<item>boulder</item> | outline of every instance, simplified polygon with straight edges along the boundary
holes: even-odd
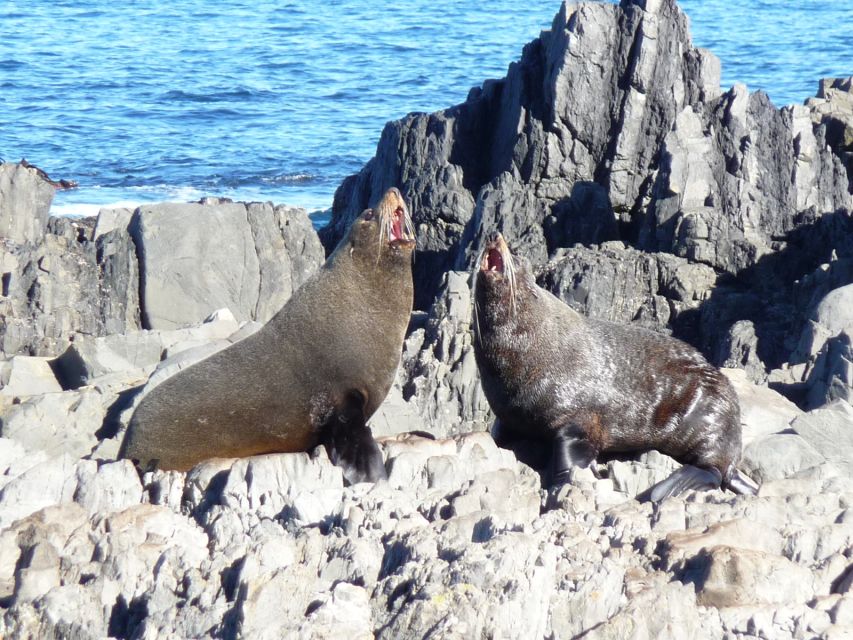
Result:
[[[129,228],[140,255],[142,325],[151,329],[174,329],[199,322],[221,307],[229,308],[237,319],[265,321],[281,307],[290,295],[323,260],[323,251],[303,210],[268,204],[218,202],[205,204],[163,204],[142,206],[136,212]],[[228,243],[219,242],[222,236],[230,238]]]
[[[5,163],[0,163],[0,240],[21,244],[33,243],[41,239],[47,227],[50,206],[57,187],[46,179],[36,167],[22,163]]]

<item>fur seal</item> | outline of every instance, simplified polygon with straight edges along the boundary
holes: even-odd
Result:
[[[572,466],[588,467],[600,454],[637,452],[654,449],[671,456],[685,465],[650,490],[650,499],[656,502],[689,489],[726,488],[738,494],[756,494],[759,486],[735,467],[741,458],[740,409],[735,391],[727,378],[690,346],[678,340],[642,328],[586,319],[536,283],[527,260],[513,256],[500,233],[488,240],[475,265],[474,304],[475,355],[485,394],[497,418],[496,439],[522,437],[551,443],[550,467],[552,483],[566,482]]]
[[[375,209],[367,209],[358,217],[321,268],[295,292],[283,307],[259,331],[166,379],[143,398],[132,416],[119,456],[136,460],[142,468],[187,470],[200,461],[215,457],[241,457],[264,453],[305,451],[323,443],[332,461],[342,467],[349,482],[373,481],[386,476],[381,454],[366,422],[384,399],[393,382],[413,304],[412,256],[415,245],[411,216],[399,190],[389,188]]]

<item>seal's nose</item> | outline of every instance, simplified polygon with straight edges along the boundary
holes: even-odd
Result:
[[[500,232],[496,231],[489,233],[486,239],[487,243],[491,245],[499,243],[502,238]]]

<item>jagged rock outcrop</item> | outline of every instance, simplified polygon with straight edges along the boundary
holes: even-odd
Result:
[[[825,79],[820,82],[817,98],[811,98],[805,103],[809,108],[813,123],[826,125],[826,139],[846,165],[849,178],[853,184],[853,76],[846,78],[833,78]]]
[[[626,0],[619,4],[565,4],[547,32],[526,46],[519,62],[511,64],[506,77],[474,90],[464,104],[433,114],[414,114],[386,126],[374,157],[358,175],[345,180],[336,196],[332,222],[322,235],[328,247],[356,214],[389,185],[399,185],[412,203],[423,260],[415,267],[421,309],[431,301],[444,271],[465,266],[483,234],[496,229],[536,264],[542,264],[556,248],[618,239],[644,250],[671,252],[734,274],[756,263],[805,214],[818,215],[852,207],[849,186],[841,159],[827,144],[825,124],[813,125],[809,107],[775,108],[763,92],[751,94],[741,84],[721,94],[719,62],[710,52],[692,47],[686,19],[673,0]]]
[[[721,92],[719,63],[712,53],[692,47],[687,21],[674,0],[624,0],[620,3],[564,4],[550,29],[526,46],[519,61],[510,65],[506,77],[473,89],[465,103],[431,114],[413,114],[385,126],[375,155],[358,174],[345,180],[336,194],[332,220],[320,233],[328,250],[357,213],[391,185],[400,187],[412,203],[419,245],[415,270],[417,308],[429,308],[448,269],[468,269],[484,235],[497,229],[543,273],[541,280],[577,301],[564,282],[588,280],[589,265],[573,260],[574,273],[563,257],[578,243],[592,248],[618,239],[628,248],[656,255],[648,260],[670,261],[673,255],[712,268],[718,276],[700,296],[701,302],[678,322],[682,300],[663,292],[645,294],[616,288],[610,309],[626,309],[657,326],[676,321],[669,329],[698,346],[717,364],[745,366],[757,382],[789,361],[816,301],[804,305],[805,279],[836,287],[853,282],[849,243],[853,185],[845,170],[850,150],[845,137],[853,122],[849,106],[849,80],[823,81],[818,99],[779,109],[762,92],[750,93],[742,84]],[[830,276],[819,273],[825,263],[835,263]],[[557,268],[564,272],[558,283],[553,276]]]
[[[3,165],[3,174],[16,177],[0,191],[0,208],[8,218],[8,235],[0,237],[0,265],[2,269],[2,295],[0,299],[0,353],[58,356],[75,337],[95,337],[146,329],[173,329],[198,323],[219,308],[228,307],[239,320],[266,321],[323,260],[323,250],[305,210],[266,203],[234,203],[213,198],[197,204],[158,204],[131,210],[104,210],[94,219],[46,218],[53,189],[44,179],[17,165]]]
[[[43,235],[47,227],[50,207],[56,188],[41,177],[36,168],[13,163],[0,163],[0,238],[19,244],[38,241]],[[2,271],[6,272],[5,259]]]

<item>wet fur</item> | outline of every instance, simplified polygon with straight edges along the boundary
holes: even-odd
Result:
[[[137,460],[141,466],[185,470],[210,457],[239,457],[263,453],[306,451],[322,443],[350,481],[375,480],[386,475],[381,456],[366,423],[385,397],[394,379],[412,306],[411,246],[390,246],[381,241],[387,210],[403,198],[393,189],[374,211],[364,211],[327,261],[258,332],[163,381],[142,399],[131,420],[120,455]]]
[[[498,276],[478,272],[476,287],[475,353],[485,394],[498,419],[503,437],[521,436],[553,442],[552,471],[553,481],[563,481],[572,465],[588,466],[600,453],[632,452],[656,449],[691,467],[663,482],[651,498],[659,500],[687,489],[721,485],[739,492],[753,493],[754,483],[736,469],[741,453],[740,411],[735,391],[725,376],[686,343],[641,328],[586,319],[550,293],[537,286],[525,260],[516,259],[514,305],[510,305],[510,286]]]

